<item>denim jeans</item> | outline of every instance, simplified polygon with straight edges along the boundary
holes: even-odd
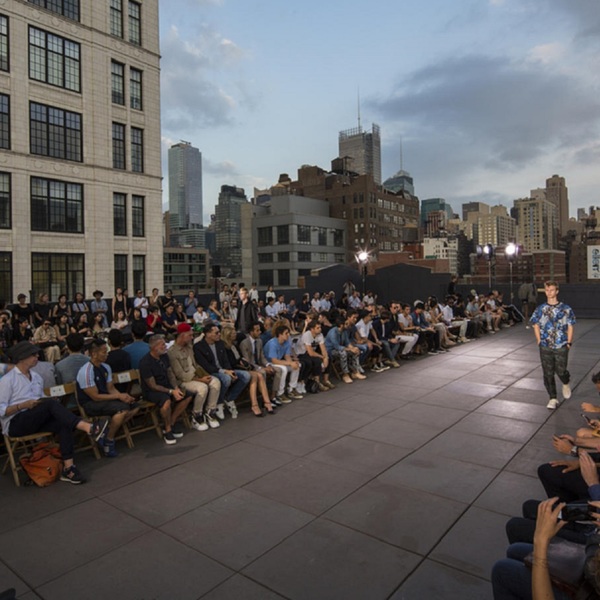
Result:
[[[211,375],[215,377],[222,383],[218,400],[218,404],[221,404],[226,401],[235,401],[250,382],[251,376],[249,372],[242,370],[233,370],[237,378],[235,379],[225,373],[218,372]]]

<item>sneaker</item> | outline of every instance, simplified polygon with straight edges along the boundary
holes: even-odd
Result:
[[[99,442],[104,435],[109,423],[109,419],[102,419],[92,423],[91,429],[89,435],[95,440],[93,441]]]
[[[380,370],[383,371],[389,370],[391,367],[380,362],[378,365]]]
[[[435,355],[439,354],[439,351],[433,350],[427,352],[429,353],[427,354],[431,355]]]
[[[193,414],[190,419],[192,428],[198,431],[205,431],[209,429],[209,426],[201,416],[197,416]]]
[[[204,415],[204,420],[205,422],[208,426],[209,427],[214,429],[220,427],[220,424],[213,411],[211,411],[205,414]]]
[[[382,370],[379,365],[375,364],[371,369],[372,372],[378,373],[382,372]]]
[[[323,392],[328,391],[329,391],[329,387],[320,382],[318,382],[318,387],[319,391]]]
[[[564,399],[569,400],[572,394],[572,393],[571,389],[568,383],[567,384],[563,384],[562,388],[562,392]]]
[[[276,407],[282,406],[282,402],[280,399],[280,397],[275,397],[271,399],[271,404]]]
[[[224,410],[224,406],[223,404],[219,404],[215,410],[215,413],[216,417],[220,420],[224,420],[225,418]]]
[[[172,431],[167,432],[163,430],[163,439],[167,445],[173,445],[177,443],[177,440],[173,434]]]
[[[304,396],[301,394],[295,389],[290,389],[287,394],[288,397],[292,399],[302,399]]]
[[[556,409],[559,405],[559,401],[556,399],[550,399],[547,405],[547,408],[552,410]]]
[[[75,465],[73,465],[68,468],[62,470],[60,480],[66,482],[76,485],[81,484],[86,482],[86,480],[81,474]]]
[[[178,439],[182,438],[184,434],[181,425],[177,423],[176,423],[171,426],[171,431],[174,437]]]
[[[399,368],[400,366],[400,364],[395,360],[391,362],[391,367],[394,368]]]
[[[353,383],[352,379],[349,374],[344,374],[342,380],[347,384],[351,384]]]
[[[226,401],[225,403],[229,412],[230,412],[232,419],[237,419],[238,417],[238,411],[234,401]]]
[[[275,403],[280,406],[283,404],[288,404],[292,402],[291,398],[284,394],[282,394],[275,399]]]
[[[337,387],[329,380],[325,381],[322,383],[327,386],[330,389],[334,389]]]
[[[463,337],[461,338],[460,338],[462,343],[470,343],[471,340],[467,339],[469,338]]]
[[[110,440],[105,437],[104,439],[103,450],[104,456],[109,458],[113,458],[118,456],[118,452],[116,451],[116,447],[115,440]]]
[[[299,383],[296,388],[296,390],[299,394],[306,395],[307,393],[304,383]]]
[[[350,375],[352,379],[361,380],[367,379],[367,377],[363,374],[360,372],[358,371]]]

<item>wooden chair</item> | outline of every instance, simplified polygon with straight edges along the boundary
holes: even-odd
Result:
[[[140,409],[137,415],[129,422],[123,425],[123,434],[130,448],[134,447],[132,436],[149,431],[154,430],[161,441],[163,436],[162,430],[158,416],[158,409],[157,405],[142,398],[140,390],[140,396],[138,400],[138,404]],[[140,381],[139,371],[134,369],[113,374],[113,382],[118,383],[131,383],[132,387]],[[131,395],[137,396],[136,392]]]
[[[11,437],[4,434],[4,442],[8,455],[1,473],[4,474],[10,464],[15,486],[21,487],[19,472],[23,470],[19,461],[20,456],[31,452],[32,448],[41,440],[46,440],[53,442],[55,433],[42,431],[29,435],[17,437]],[[20,455],[17,457],[17,452]]]
[[[64,384],[45,388],[44,392],[47,397],[51,397],[60,401],[68,408],[72,408],[77,411],[82,418],[89,421],[94,420],[87,416],[79,404],[77,398],[75,381]],[[83,432],[77,431],[79,443],[76,447],[76,452],[91,450],[95,457],[98,461],[101,457],[97,444],[92,441],[88,435]],[[72,399],[73,403],[69,403]]]

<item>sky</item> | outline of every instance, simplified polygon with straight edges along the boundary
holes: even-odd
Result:
[[[203,159],[204,224],[213,212],[221,185],[233,185],[244,188],[249,199],[255,187],[266,188],[276,183],[281,172],[296,178],[298,167],[307,164],[329,169],[338,152],[338,131],[357,127],[359,98],[361,123],[366,130],[375,122],[381,127],[383,180],[393,175],[401,166],[414,177],[416,195],[420,198],[444,197],[458,213],[463,202],[478,201],[511,207],[514,199],[528,196],[531,189],[545,186],[545,179],[556,173],[566,178],[572,217],[578,208],[600,205],[600,6],[597,0],[333,0],[160,0],[162,136],[164,205],[168,203],[167,148],[183,139],[200,149]]]

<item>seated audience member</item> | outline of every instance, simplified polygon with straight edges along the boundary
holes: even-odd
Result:
[[[271,404],[276,404],[274,396],[279,388],[282,374],[282,370],[276,369],[268,363],[263,350],[263,344],[261,339],[262,327],[259,321],[248,325],[247,329],[248,335],[240,343],[240,352],[245,361],[249,364],[251,369],[257,372],[266,380],[267,376],[273,376]]]
[[[177,333],[177,329],[178,323],[177,316],[175,310],[176,307],[171,303],[166,309],[162,317],[162,327],[164,331],[168,337],[168,339],[172,339]]]
[[[454,296],[447,296],[445,304],[439,303],[441,311],[441,316],[445,325],[456,334],[456,330],[458,329],[458,338],[460,342],[467,343],[470,341],[467,337],[467,333],[469,322],[467,318],[459,318],[455,315],[454,306]]]
[[[27,295],[20,293],[17,297],[17,304],[11,306],[12,312],[12,316],[13,322],[16,326],[20,320],[25,319],[29,325],[33,325],[34,310],[31,305],[27,302]]]
[[[489,319],[493,327],[493,331],[495,332],[499,331],[502,318],[502,312],[500,308],[496,306],[494,295],[491,290],[485,298],[484,296],[483,303],[484,301],[483,308],[489,315],[488,319]]]
[[[380,317],[373,324],[373,328],[379,341],[382,345],[383,353],[386,357],[386,361],[388,365],[397,368],[401,365],[395,360],[400,349],[401,343],[394,331],[394,324],[391,318],[391,311],[382,310]]]
[[[373,360],[373,365],[372,370],[376,372],[381,372],[388,369],[381,361],[381,344],[373,330],[372,316],[370,312],[364,310],[359,313],[359,319],[356,324],[356,328],[354,342],[356,346],[360,349],[361,353],[359,361],[364,365],[371,356]]]
[[[216,417],[216,409],[221,387],[219,379],[209,375],[196,363],[192,346],[193,332],[191,326],[187,323],[179,323],[177,331],[177,336],[174,343],[169,350],[168,354],[172,370],[179,387],[187,394],[193,394],[191,423],[193,428],[199,431],[204,431],[210,428],[217,428],[221,425]]]
[[[82,366],[89,362],[89,357],[83,354],[85,339],[81,334],[75,333],[69,333],[66,340],[68,354],[55,365],[57,384],[63,384],[70,383],[75,381],[78,373]]]
[[[396,301],[390,305],[390,311],[394,325],[394,333],[396,334],[398,341],[404,344],[400,353],[401,360],[409,360],[414,359],[413,350],[418,342],[419,336],[413,323],[410,315],[411,311],[410,306],[406,304],[402,305]]]
[[[219,302],[222,306],[224,302],[229,302],[231,299],[231,295],[228,284],[223,284],[221,290],[219,294]]]
[[[240,304],[238,310],[235,322],[235,329],[240,332],[246,332],[250,325],[258,322],[258,310],[256,304],[250,299],[248,291],[245,287],[241,287],[239,291],[239,300]]]
[[[265,307],[265,315],[270,318],[277,321],[278,315],[275,305],[275,299],[273,298],[269,298]]]
[[[61,354],[55,330],[49,318],[43,321],[42,325],[35,330],[32,340],[33,343],[42,348],[46,361],[53,363],[57,362],[60,358]]]
[[[38,297],[38,302],[34,306],[34,325],[37,327],[41,326],[44,320],[47,319],[52,320],[51,317],[52,309],[49,302],[49,297],[47,293],[41,293]]]
[[[161,317],[159,308],[155,306],[148,309],[148,315],[146,319],[146,324],[149,332],[157,334],[163,334],[164,330]]]
[[[263,323],[263,331],[261,334],[261,339],[263,344],[263,348],[273,336],[273,330],[274,322],[271,317],[265,317]]]
[[[184,303],[185,313],[187,318],[190,319],[195,315],[198,304],[198,300],[195,296],[195,292],[192,290],[190,290],[187,297],[185,298]]]
[[[27,341],[31,340],[33,336],[33,332],[30,324],[28,320],[24,318],[17,321],[17,326],[13,330],[13,343],[17,343],[23,341]]]
[[[16,366],[0,379],[0,418],[3,434],[13,437],[25,436],[44,431],[50,431],[58,434],[61,456],[65,464],[59,479],[74,484],[80,484],[86,482],[74,463],[74,446],[73,431],[77,429],[85,432],[96,441],[100,439],[108,424],[107,420],[89,423],[76,416],[55,399],[43,398],[44,394],[42,378],[31,370],[37,364],[40,348],[28,342],[20,342],[11,349],[11,360]]]
[[[440,350],[440,338],[434,327],[427,322],[423,313],[425,308],[424,303],[420,302],[417,302],[414,307],[411,317],[415,329],[419,334],[419,339],[424,339],[427,344],[429,354],[438,354]]]
[[[3,310],[0,314],[0,357],[4,357],[7,351],[13,344],[13,330],[10,324],[10,317],[8,313]]]
[[[94,312],[92,316],[91,329],[92,335],[97,338],[104,338],[106,333],[107,327],[105,324],[106,320],[105,314],[98,312]]]
[[[154,403],[159,407],[164,426],[163,431],[163,439],[167,445],[177,444],[177,439],[183,438],[183,431],[177,420],[184,412],[191,401],[193,396],[178,388],[177,381],[171,367],[167,352],[167,347],[164,336],[159,334],[155,334],[150,337],[149,342],[150,352],[140,360],[139,366],[141,386],[144,399]]]
[[[105,416],[111,418],[105,434],[98,442],[105,456],[111,458],[118,456],[115,443],[115,435],[122,425],[135,416],[139,410],[135,402],[135,398],[127,393],[118,391],[112,381],[112,370],[106,362],[108,351],[106,344],[100,340],[93,340],[90,345],[90,361],[82,366],[77,375],[77,399],[88,417],[94,417]],[[114,329],[114,333],[120,333]]]
[[[59,317],[59,321],[54,325],[55,332],[57,341],[62,354],[65,350],[66,346],[66,339],[70,332],[70,326],[68,322],[68,317],[65,313]]]
[[[86,302],[85,302],[83,294],[81,292],[77,292],[71,307],[73,318],[79,313],[84,312],[89,312],[90,310]]]
[[[102,316],[101,325],[104,329],[108,328],[108,321],[107,317],[108,309],[108,305],[106,301],[103,297],[103,292],[99,290],[93,291],[94,300],[91,301],[90,306],[90,311],[94,316],[99,312]],[[93,320],[95,321],[95,317]]]
[[[105,361],[110,367],[113,373],[118,373],[131,370],[131,355],[124,350],[124,338],[122,332],[117,329],[112,329],[108,335],[108,343],[110,347],[110,351]],[[118,383],[114,386],[121,392],[128,392],[130,388],[130,383],[124,383],[120,384]]]
[[[246,362],[241,355],[235,345],[237,334],[235,330],[232,326],[225,326],[222,331],[221,337],[225,346],[231,366],[235,369],[239,369],[246,370],[250,376],[250,381],[248,389],[249,395],[251,402],[251,410],[256,417],[262,417],[264,413],[258,403],[258,391],[259,389],[266,411],[271,414],[274,414],[273,407],[270,400],[265,378],[256,370],[253,370],[250,363]]]
[[[173,290],[167,289],[164,296],[161,297],[159,302],[160,306],[160,310],[164,313],[167,307],[171,305],[176,305],[176,300],[173,296]]]
[[[54,363],[47,361],[43,360],[39,360],[37,364],[31,368],[31,372],[35,372],[42,377],[44,388],[48,388],[52,387],[56,385],[56,374],[55,367]]]
[[[184,309],[183,304],[179,303],[176,303],[175,308],[175,312],[174,312],[176,320],[177,325],[181,323],[187,323],[188,319]]]
[[[92,337],[92,329],[90,324],[88,321],[88,313],[80,313],[77,318],[70,327],[70,333],[78,333],[86,337]]]
[[[69,322],[72,322],[72,313],[71,308],[68,304],[66,294],[61,294],[58,298],[57,304],[53,307],[52,312],[52,317],[55,324],[62,314],[67,314],[69,318]]]
[[[198,304],[196,311],[193,316],[193,321],[195,326],[201,327],[205,321],[209,320],[209,317],[205,310],[203,304]]]
[[[274,301],[276,298],[276,293],[274,292],[273,285],[268,285],[267,290],[265,294],[265,302],[268,302],[269,298],[273,298]]]
[[[237,319],[239,309],[238,304],[238,298],[234,298],[231,300],[230,307],[230,312],[229,310],[231,324],[233,327]]]
[[[280,294],[277,299],[273,306],[275,311],[276,317],[278,319],[288,319],[289,317],[287,306],[284,295]]]
[[[121,309],[116,313],[110,326],[111,329],[123,330],[129,327],[129,322],[126,317],[125,312]]]
[[[355,310],[359,310],[363,308],[363,304],[360,297],[360,291],[356,290],[349,296],[348,301],[348,307]]]
[[[325,339],[322,333],[322,327],[318,320],[311,320],[307,324],[304,332],[296,344],[296,353],[300,361],[304,368],[301,377],[304,377],[304,382],[307,378],[316,380],[319,391],[327,391],[336,387],[330,382],[329,375],[329,357],[325,345]],[[323,379],[321,382],[321,375]]]
[[[151,294],[147,299],[147,302],[148,306],[146,308],[150,306],[158,306],[160,309],[160,298],[159,289],[157,288],[153,288]],[[143,293],[141,290],[138,291]]]
[[[229,361],[224,343],[220,339],[221,333],[218,326],[212,322],[206,322],[204,326],[204,338],[194,344],[193,348],[196,361],[208,374],[219,379],[221,386],[216,415],[219,419],[224,420],[223,404],[226,405],[233,419],[239,417],[235,401],[249,383],[251,378],[249,372],[233,368]]]
[[[113,322],[119,320],[116,318],[120,310],[122,311],[125,318],[126,319],[129,314],[128,299],[126,294],[122,288],[117,287],[115,294],[112,300],[111,307],[111,314],[113,318]]]
[[[349,336],[346,330],[346,320],[340,316],[332,329],[328,333],[325,339],[325,345],[328,354],[332,360],[339,360],[340,368],[343,374],[343,381],[348,384],[351,384],[353,379],[366,379],[366,377],[359,372],[358,356],[359,357],[359,349],[351,344]]]
[[[448,327],[444,321],[440,305],[435,297],[430,297],[425,305],[425,308],[423,314],[426,320],[434,329],[439,338],[440,344],[439,351],[442,352],[448,351],[448,348],[456,345],[456,336],[450,332]]]
[[[214,299],[209,302],[209,305],[207,311],[210,320],[220,326],[220,324],[224,318],[220,311],[218,310],[217,301]]]
[[[123,350],[131,356],[131,369],[138,369],[140,360],[151,350],[148,343],[144,341],[147,333],[147,327],[145,321],[134,321],[132,325],[132,335],[134,340],[133,343],[127,345]]]
[[[264,346],[264,353],[267,360],[274,368],[281,370],[281,377],[279,389],[277,390],[276,403],[288,403],[295,399],[300,399],[304,397],[297,391],[297,387],[300,373],[300,364],[297,359],[292,358],[292,350],[290,338],[290,328],[286,325],[282,323],[274,326],[273,331],[273,337]],[[287,394],[285,393],[286,387],[286,379],[289,374],[289,381]]]
[[[221,325],[227,324],[229,325],[234,322],[231,313],[230,306],[230,302],[226,300],[221,305],[221,310],[222,320]]]

